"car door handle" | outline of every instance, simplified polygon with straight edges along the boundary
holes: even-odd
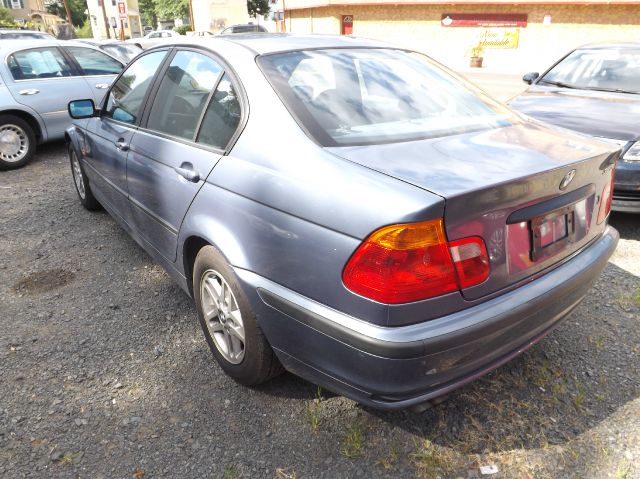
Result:
[[[105,83],[100,83],[95,85],[95,88],[100,89],[107,89],[109,86],[109,84]]]
[[[123,140],[121,139],[115,142],[115,147],[121,151],[125,152],[129,150],[129,145]]]
[[[190,163],[184,163],[179,167],[173,169],[181,176],[187,180],[191,182],[199,182],[200,178],[199,174],[195,171]]]
[[[20,90],[19,93],[21,95],[34,95],[39,93],[40,91],[37,89],[23,89],[25,90]]]

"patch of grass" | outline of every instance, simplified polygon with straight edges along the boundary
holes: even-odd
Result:
[[[399,457],[399,452],[396,447],[392,446],[389,451],[389,454],[385,457],[382,458],[377,461],[377,464],[380,465],[383,469],[388,470],[392,469],[396,463]]]
[[[433,478],[437,476],[443,476],[447,477],[453,474],[457,463],[459,462],[457,455],[450,449],[438,446],[426,438],[419,449],[411,455],[414,464],[417,470],[418,477],[429,478]]]
[[[582,409],[584,405],[585,395],[584,387],[580,382],[576,383],[576,393],[573,399],[573,404],[576,410],[578,410],[578,411]]]
[[[307,403],[305,407],[305,415],[308,422],[313,432],[317,432],[321,425],[322,420],[321,407],[321,403],[324,399],[322,395],[322,389],[318,386],[316,393],[316,397],[312,401]]]
[[[59,459],[58,463],[60,464],[63,465],[71,464],[73,461],[73,455],[70,453],[66,453]]]
[[[640,287],[639,285],[636,289],[634,297],[634,301],[637,306],[640,306]]]
[[[605,346],[605,338],[601,336],[599,336],[595,338],[590,338],[590,342],[594,345],[597,350],[600,351],[604,350]]]
[[[293,468],[276,468],[275,475],[275,479],[298,479],[299,476],[297,474]]]
[[[233,464],[226,464],[224,465],[223,474],[223,479],[238,479],[239,477],[239,473],[237,467]]]
[[[353,459],[362,456],[364,451],[363,442],[363,427],[360,420],[356,418],[349,426],[341,441],[340,453],[345,457],[349,459]]]
[[[629,479],[630,468],[630,464],[626,461],[623,461],[617,468],[615,474],[615,479]]]

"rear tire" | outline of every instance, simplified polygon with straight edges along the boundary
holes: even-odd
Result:
[[[101,208],[101,204],[97,201],[92,192],[89,181],[79,160],[72,146],[69,146],[69,155],[72,174],[74,185],[80,201],[84,208],[90,211],[94,211]]]
[[[207,342],[215,358],[225,372],[239,383],[248,386],[256,385],[274,377],[281,373],[283,369],[261,330],[254,313],[231,268],[219,251],[212,246],[205,246],[197,254],[193,270],[194,295],[199,319]]]
[[[36,149],[36,139],[34,131],[28,122],[17,116],[8,114],[6,115],[0,115],[0,169],[5,170],[16,169],[25,166],[34,156]]]

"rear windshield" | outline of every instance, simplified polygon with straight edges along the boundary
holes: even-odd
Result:
[[[591,89],[605,91],[619,91],[631,93],[640,93],[640,49],[612,49],[582,49],[574,51],[557,64],[538,81],[539,84],[548,84],[571,88]]]
[[[259,58],[259,64],[286,105],[300,124],[323,146],[348,146],[408,141],[449,135],[510,125],[514,119],[510,111],[473,88],[456,79],[424,56],[416,53],[387,49],[326,49],[265,55]]]

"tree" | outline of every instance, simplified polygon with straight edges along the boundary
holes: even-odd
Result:
[[[189,18],[189,0],[154,0],[156,15],[161,19]]]
[[[250,16],[255,18],[259,15],[263,16],[266,20],[270,10],[269,4],[269,0],[247,0],[247,9]]]
[[[156,11],[156,5],[154,0],[139,0],[139,6],[142,24],[152,26],[154,29],[157,28],[158,19]]]
[[[3,27],[15,27],[16,23],[14,19],[11,15],[11,13],[9,9],[0,7],[0,26]]]
[[[68,0],[69,7],[71,12],[72,22],[74,26],[81,27],[87,18],[85,12],[87,9],[87,5],[86,0]],[[63,1],[61,0],[53,0],[45,7],[47,12],[57,15],[65,20],[67,17]]]

